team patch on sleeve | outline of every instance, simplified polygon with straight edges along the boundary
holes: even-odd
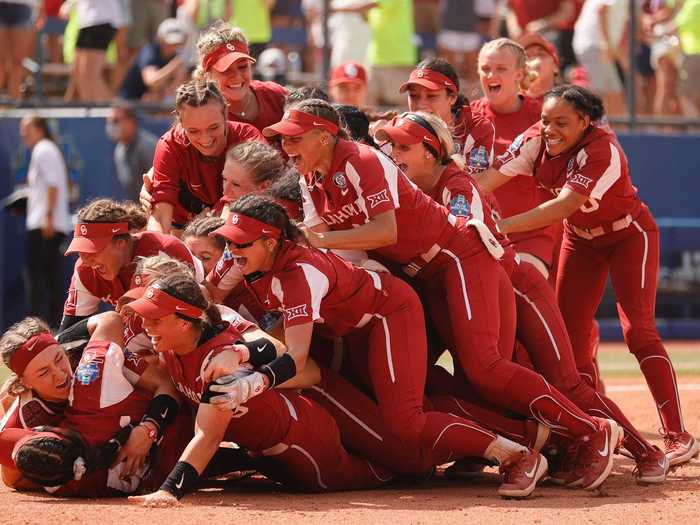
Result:
[[[592,181],[594,180],[579,173],[577,173],[570,176],[567,183],[573,184],[577,184],[587,189]]]
[[[309,315],[306,304],[302,304],[300,305],[284,309],[284,313],[286,321],[289,322],[294,319],[301,317],[308,317]]]
[[[470,215],[471,211],[469,203],[463,194],[458,194],[451,199],[449,205],[449,209],[452,214],[456,216],[462,217],[466,217]]]
[[[476,169],[481,170],[485,169],[489,167],[489,156],[487,151],[485,147],[482,145],[477,148],[472,148],[469,154],[468,168],[472,169]]]
[[[386,188],[376,193],[367,196],[368,202],[369,200],[370,208],[374,208],[380,204],[384,202],[389,202],[389,197]]]

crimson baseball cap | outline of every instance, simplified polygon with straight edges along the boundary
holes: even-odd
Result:
[[[445,89],[454,93],[458,92],[457,86],[453,80],[446,76],[436,71],[426,68],[417,68],[412,71],[407,82],[403,83],[399,89],[399,93],[404,93],[412,85],[419,85],[434,91],[436,90]]]
[[[205,71],[209,71],[212,68],[219,72],[224,72],[234,63],[239,60],[245,59],[253,63],[257,62],[249,53],[249,48],[245,41],[231,41],[219,45],[206,55],[202,61],[202,66]]]
[[[367,74],[364,66],[356,62],[347,62],[336,67],[331,73],[329,82],[329,86],[333,86],[345,83],[353,83],[365,85],[367,84]]]
[[[219,235],[234,243],[241,244],[251,243],[264,236],[270,237],[275,239],[280,238],[281,233],[280,229],[251,217],[234,212],[230,215],[225,224],[209,234],[211,236]]]
[[[297,136],[307,132],[313,129],[323,129],[334,135],[338,133],[338,126],[332,122],[319,116],[312,115],[298,110],[291,109],[286,111],[283,116],[282,120],[270,126],[264,128],[262,132],[265,137],[271,137],[276,135],[291,136]]]
[[[129,225],[124,221],[119,223],[79,223],[75,225],[74,232],[74,236],[65,253],[67,255],[71,253],[89,253],[93,254],[102,251],[111,241],[114,236],[121,235],[129,233]]]
[[[536,45],[542,47],[553,59],[556,65],[559,66],[560,62],[556,47],[548,40],[545,37],[538,33],[530,33],[522,36],[518,39],[518,43],[525,49],[531,46]]]

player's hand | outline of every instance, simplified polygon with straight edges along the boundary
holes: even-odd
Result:
[[[138,496],[129,496],[128,499],[129,503],[140,505],[147,507],[170,507],[179,506],[180,503],[174,495],[167,491],[163,490],[159,490],[149,494]]]
[[[240,405],[245,403],[253,397],[263,392],[266,386],[266,378],[261,372],[253,372],[242,377],[240,373],[221,377],[214,381],[209,387],[210,391],[223,393],[221,395],[212,397],[209,402],[216,408],[222,411],[233,410]]]
[[[151,213],[152,209],[152,197],[151,193],[153,189],[152,178],[153,169],[152,168],[145,174],[143,174],[143,185],[140,192],[139,197],[139,201],[144,210],[148,213]]]
[[[116,465],[123,461],[125,462],[122,475],[127,476],[136,474],[143,466],[150,452],[153,442],[148,435],[148,431],[145,426],[139,425],[132,430],[128,440],[119,452],[114,464]]]
[[[315,248],[325,248],[325,241],[323,233],[318,233],[309,228],[302,223],[296,225],[303,234],[310,245]]]
[[[246,347],[242,345],[232,345],[212,358],[205,366],[201,376],[203,384],[209,383],[220,377],[233,375],[239,369],[242,362],[247,361],[247,357],[248,351]]]

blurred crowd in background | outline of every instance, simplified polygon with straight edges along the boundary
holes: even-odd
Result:
[[[366,67],[368,103],[373,106],[404,106],[405,98],[397,89],[420,59],[436,54],[452,62],[462,78],[462,92],[471,99],[480,96],[476,57],[482,44],[499,35],[517,39],[528,33],[539,33],[552,43],[554,52],[546,53],[555,63],[558,81],[582,84],[603,97],[610,117],[627,114],[626,85],[632,75],[637,88],[636,112],[643,115],[698,117],[700,107],[700,19],[700,0],[331,0],[327,31],[324,31],[324,0],[17,0],[0,3],[0,95],[5,100],[19,101],[37,95],[37,78],[41,78],[41,95],[78,103],[107,103],[116,98],[170,104],[175,88],[193,72],[198,60],[195,44],[200,32],[219,18],[241,28],[251,44],[251,54],[258,59],[256,74],[262,79],[294,84],[321,85],[325,35],[330,39],[330,68],[352,61]],[[636,29],[636,50],[629,52],[630,28]],[[529,65],[536,74],[541,57],[531,56]],[[636,61],[631,70],[630,56]]]

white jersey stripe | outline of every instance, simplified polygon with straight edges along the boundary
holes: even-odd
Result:
[[[644,252],[642,260],[641,271],[641,288],[643,289],[645,288],[646,266],[648,255],[648,237],[647,232],[643,230],[636,220],[632,222],[638,230],[643,236],[644,242]]]
[[[302,199],[304,218],[304,223],[307,227],[311,228],[323,223],[323,221],[317,212],[309,191],[308,186],[304,177],[300,175],[299,182]]]
[[[400,205],[398,186],[398,177],[403,175],[399,173],[399,169],[398,168],[389,157],[378,151],[372,150],[379,160],[382,166],[384,172],[384,176],[387,182],[389,189],[395,208],[398,209]]]
[[[561,361],[561,356],[555,339],[546,321],[540,311],[537,307],[535,303],[533,303],[527,295],[521,292],[514,287],[513,288],[515,294],[524,299],[528,304],[535,312],[544,327],[546,331],[552,346],[556,355],[557,361]]]
[[[596,183],[592,191],[590,196],[595,199],[600,200],[604,195],[615,183],[622,175],[622,169],[620,155],[616,147],[611,142],[610,146],[611,154],[610,164],[598,181]],[[579,169],[584,165],[587,160],[587,155],[584,148],[578,153],[577,158]]]
[[[360,182],[360,175],[350,162],[347,162],[345,168],[345,172],[349,180],[356,192],[358,197],[356,202],[362,213],[367,219],[367,222],[369,216],[364,194]]]
[[[307,263],[298,263],[298,266],[303,270],[309,289],[311,296],[312,318],[313,321],[321,320],[320,311],[321,302],[328,292],[329,286],[329,280],[321,271]]]
[[[471,212],[474,218],[479,220],[485,223],[484,216],[484,210],[482,201],[478,191],[476,187],[473,182],[469,182],[472,186],[472,201],[470,205]]]

